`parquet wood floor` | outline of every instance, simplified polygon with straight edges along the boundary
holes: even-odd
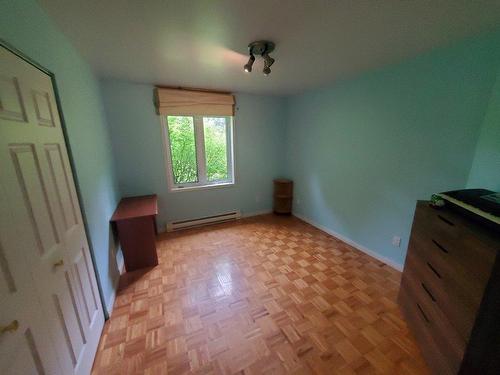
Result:
[[[266,215],[229,223],[160,236],[158,243],[159,267],[122,275],[112,317],[106,322],[93,370],[93,375],[132,374],[363,374],[382,373],[405,374],[428,374],[420,353],[402,318],[396,302],[400,273],[338,240],[295,218]]]

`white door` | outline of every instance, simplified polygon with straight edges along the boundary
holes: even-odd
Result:
[[[102,307],[99,300],[96,281],[72,174],[50,77],[2,47],[0,53],[0,171],[2,192],[6,207],[2,207],[1,216],[10,216],[2,226],[1,235],[15,237],[13,241],[2,243],[4,258],[15,264],[25,264],[21,270],[5,268],[0,253],[0,270],[8,269],[8,275],[4,276],[10,298],[15,295],[9,287],[10,279],[19,280],[19,284],[33,285],[32,295],[18,298],[9,316],[2,317],[2,326],[16,319],[22,328],[26,324],[42,324],[40,329],[47,330],[51,345],[46,344],[56,355],[62,374],[86,374],[90,372],[104,322]],[[21,315],[15,316],[24,310],[32,310],[38,320],[25,324]],[[44,355],[38,354],[40,359],[36,364],[39,373],[58,373],[44,368]],[[39,345],[48,338],[37,337],[34,327],[31,331],[32,341]],[[0,340],[0,354],[8,353]]]

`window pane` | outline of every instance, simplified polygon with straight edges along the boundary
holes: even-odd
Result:
[[[205,151],[207,178],[210,182],[216,181],[228,180],[227,149],[227,133],[226,118],[220,118],[204,117],[203,119],[204,131]]]
[[[185,116],[168,116],[168,128],[170,144],[173,175],[175,184],[192,183],[198,181],[197,171],[196,150],[193,118]]]

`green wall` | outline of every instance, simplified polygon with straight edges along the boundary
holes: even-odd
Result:
[[[103,295],[107,306],[112,299],[118,274],[113,242],[109,227],[109,219],[116,206],[118,195],[109,135],[104,115],[98,84],[88,65],[84,62],[66,38],[56,29],[51,21],[35,0],[1,0],[0,5],[0,38],[14,47],[55,74],[61,100],[71,150],[74,160],[76,177],[81,193],[82,205],[88,224],[89,234]]]
[[[101,80],[101,87],[108,120],[113,136],[113,149],[117,163],[117,172],[122,196],[157,193],[159,197],[158,229],[164,231],[166,222],[200,217],[238,209],[245,215],[268,211],[272,210],[272,179],[281,176],[284,170],[285,99],[279,97],[236,94],[236,110],[234,124],[235,186],[194,191],[168,192],[160,120],[153,103],[153,86],[117,80]]]
[[[470,39],[450,47],[436,50],[404,63],[368,73],[347,81],[338,82],[330,88],[314,90],[288,99],[287,138],[287,175],[295,181],[295,213],[373,252],[396,266],[401,266],[404,261],[416,200],[429,198],[432,193],[466,187],[477,141],[499,65],[499,34]],[[491,104],[497,108],[490,108],[484,139],[479,144],[482,151],[476,154],[477,163],[483,164],[483,158],[498,164],[498,137],[493,141],[489,138],[498,134],[498,104]],[[394,234],[402,237],[401,248],[393,247],[391,241]],[[482,176],[477,181],[478,185],[488,184]],[[490,130],[490,124],[496,121],[495,128]],[[492,172],[487,171],[481,172],[483,177]]]
[[[500,71],[499,71],[484,120],[479,138],[477,143],[476,150],[468,182],[468,188],[484,188],[500,192]]]

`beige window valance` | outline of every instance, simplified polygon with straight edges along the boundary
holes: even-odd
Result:
[[[234,116],[234,95],[230,94],[204,91],[165,88],[157,87],[155,90],[156,104],[158,114],[165,115],[191,115],[226,116]]]

